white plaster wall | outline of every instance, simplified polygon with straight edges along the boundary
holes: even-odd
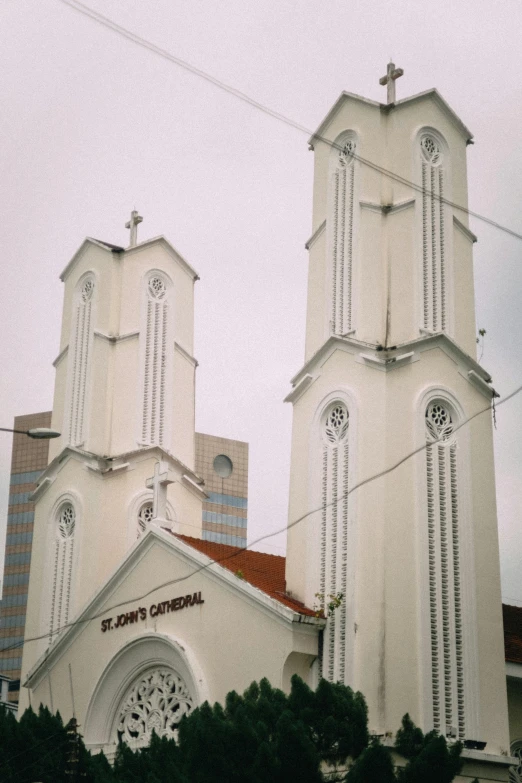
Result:
[[[194,564],[177,555],[165,544],[157,543],[145,552],[127,575],[125,581],[95,610],[100,617],[81,626],[79,634],[72,644],[65,646],[59,659],[52,662],[49,673],[54,700],[54,710],[59,709],[65,720],[72,714],[72,704],[69,677],[69,664],[73,675],[76,714],[80,724],[84,725],[88,709],[97,684],[106,668],[128,642],[148,632],[166,635],[176,642],[196,660],[202,679],[202,690],[211,702],[223,702],[227,692],[233,689],[241,692],[253,681],[266,676],[275,687],[282,687],[284,665],[292,652],[298,652],[312,660],[317,650],[317,631],[298,624],[296,628],[250,599],[244,597],[207,570],[155,592],[142,600],[139,596],[149,591],[156,582],[158,572],[173,579],[182,579],[194,569]],[[149,614],[146,621],[101,633],[101,619],[141,606],[146,606],[194,592],[201,592],[204,604],[152,618]],[[49,679],[43,667],[41,678],[31,694],[31,704],[50,703]],[[30,698],[22,688],[21,709],[26,707]],[[115,609],[103,608],[129,600],[131,604]],[[302,659],[298,658],[295,668],[303,674]],[[144,659],[143,669],[150,665]]]
[[[355,207],[359,228],[355,243],[354,272],[354,295],[356,338],[370,343],[394,345],[419,337],[421,264],[420,225],[421,195],[407,185],[385,176],[356,159],[360,207]],[[382,112],[379,106],[346,96],[322,133],[323,138],[333,141],[345,130],[354,130],[358,137],[357,154],[410,181],[420,182],[418,133],[424,128],[433,128],[441,134],[447,144],[447,185],[445,197],[460,204],[467,205],[466,140],[431,94],[421,99],[398,105],[389,112]],[[326,219],[326,232],[310,247],[306,350],[305,359],[309,359],[325,340],[331,308],[329,280],[328,214],[329,168],[331,157],[336,152],[326,141],[314,140],[315,159],[312,234]],[[468,241],[455,236],[452,224],[452,211],[449,207],[446,221],[448,286],[452,308],[449,330],[471,356],[476,354],[472,258]],[[368,208],[364,201],[376,206],[396,204],[412,199],[416,202],[403,211],[383,215]],[[386,335],[386,316],[388,297],[391,329]],[[467,215],[457,210],[455,216],[467,227]]]
[[[426,692],[430,675],[426,648],[427,591],[424,496],[425,456],[423,452],[393,472],[355,491],[348,500],[355,517],[355,620],[358,630],[347,629],[348,644],[354,645],[354,686],[365,694],[369,704],[371,728],[394,732],[407,711],[419,725],[427,728]],[[360,481],[392,466],[424,441],[422,394],[433,388],[443,388],[457,397],[466,418],[487,407],[487,399],[459,371],[454,361],[437,348],[420,354],[420,360],[384,373],[358,361],[355,352],[337,350],[314,371],[318,377],[294,405],[289,522],[320,506],[317,477],[310,473],[314,418],[329,394],[341,389],[348,389],[354,397],[357,429],[351,458],[356,467],[352,482]],[[460,517],[469,534],[463,533],[461,555],[467,581],[464,615],[472,630],[468,646],[470,671],[474,666],[478,718],[469,722],[492,749],[506,748],[508,736],[492,441],[490,413],[476,418],[459,436],[459,460],[469,456],[468,482],[461,470],[463,494],[460,504]],[[287,588],[310,606],[318,589],[318,537],[321,513],[313,513],[288,533]],[[318,437],[315,448],[322,449]]]
[[[194,277],[171,247],[162,238],[129,249],[123,253],[115,253],[87,242],[65,277],[64,302],[60,352],[69,344],[75,289],[80,278],[88,271],[93,271],[96,277],[94,329],[111,338],[111,342],[95,334],[92,348],[86,406],[86,437],[83,449],[105,456],[112,456],[136,449],[140,441],[141,413],[142,402],[140,369],[143,292],[147,273],[156,269],[166,274],[172,282],[169,304],[171,322],[168,349],[172,358],[171,375],[168,380],[169,413],[168,417],[169,427],[165,442],[165,447],[191,468],[194,463],[194,382],[195,364],[182,358],[175,348],[177,342],[191,357],[193,352]],[[64,432],[68,374],[68,354],[61,359],[57,368],[53,409],[53,428]],[[66,445],[63,437],[50,443],[50,461],[54,458]],[[122,341],[118,338],[131,335]]]
[[[48,645],[46,634],[48,629],[54,543],[54,507],[63,493],[72,492],[77,516],[75,535],[75,563],[73,571],[70,618],[88,601],[120,563],[136,539],[137,522],[133,500],[138,492],[152,498],[152,491],[146,492],[146,480],[154,474],[154,467],[159,455],[152,449],[133,458],[128,470],[102,475],[89,469],[80,456],[67,459],[63,464],[50,488],[42,495],[36,504],[26,626],[26,639],[44,634],[44,639],[24,645],[23,673],[27,671]],[[201,538],[202,520],[202,500],[181,484],[181,474],[178,472],[178,481],[168,486],[167,497],[178,523],[174,525],[175,531],[197,538]]]

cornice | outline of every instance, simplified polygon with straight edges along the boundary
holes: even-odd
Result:
[[[191,469],[168,451],[160,446],[154,445],[140,448],[109,457],[99,455],[70,446],[66,446],[52,461],[42,473],[38,480],[38,485],[31,495],[31,500],[35,501],[40,499],[55,481],[57,475],[71,458],[82,463],[87,469],[106,479],[132,468],[132,463],[153,457],[167,461],[174,470],[178,481],[199,499],[205,499],[207,495],[203,488],[203,480]]]
[[[58,355],[53,362],[53,366],[56,368],[68,352],[69,348],[69,345],[67,344]]]
[[[476,243],[478,240],[477,236],[466,226],[453,214],[453,222],[456,228],[458,228],[465,237],[473,243]]]
[[[163,235],[149,239],[125,250],[125,255],[135,254],[153,245],[161,245],[173,258],[186,273],[190,276],[193,281],[196,281],[200,279],[198,273]]]
[[[400,100],[392,104],[383,104],[349,92],[342,92],[316,130],[309,139],[308,144],[312,150],[316,141],[322,141],[331,144],[333,140],[326,139],[323,135],[339,111],[342,105],[347,101],[352,101],[364,104],[386,114],[399,111],[413,103],[428,99],[433,100],[441,111],[447,116],[454,126],[469,143],[472,139],[473,135],[450,106],[436,89],[433,88]]]
[[[108,334],[96,329],[92,331],[95,336],[111,344],[115,344],[126,340],[134,338],[139,337],[140,332],[137,330],[119,335],[120,334],[114,335]]]
[[[175,350],[189,362],[195,369],[198,365],[198,361],[185,349],[179,343],[175,342],[174,344]]]
[[[108,578],[102,587],[96,591],[74,618],[37,661],[27,674],[24,683],[24,687],[36,687],[40,681],[77,638],[88,624],[100,619],[101,615],[110,608],[102,609],[115,592],[124,582],[127,576],[149,551],[157,544],[172,551],[199,571],[204,569],[207,576],[224,584],[233,592],[248,600],[259,608],[286,625],[292,627],[297,624],[310,627],[310,631],[315,632],[324,627],[325,623],[323,619],[301,614],[282,604],[245,580],[238,577],[229,570],[184,542],[171,533],[151,524],[144,536],[137,540],[125,558]],[[142,596],[132,596],[123,600],[110,609],[123,607],[142,601]]]
[[[308,250],[312,247],[316,240],[321,236],[325,229],[326,225],[326,219],[324,219],[305,244],[305,249]]]
[[[422,334],[419,338],[386,349],[381,346],[360,341],[352,337],[339,337],[332,334],[291,380],[293,389],[284,400],[293,403],[315,379],[317,370],[336,349],[355,355],[357,361],[380,371],[388,372],[412,362],[419,361],[423,352],[437,347],[455,361],[459,368],[459,373],[489,399],[498,395],[491,385],[491,377],[478,362],[468,355],[454,340],[444,333]]]
[[[125,249],[106,244],[92,238],[87,237],[82,243],[62,272],[59,277],[62,282],[64,282],[76,264],[83,256],[90,246],[94,246],[99,248],[111,255],[115,254],[119,255],[123,253]]]
[[[369,210],[381,213],[385,215],[391,214],[413,207],[416,202],[415,197],[391,204],[383,205],[375,202],[365,201],[359,201],[361,207]]]

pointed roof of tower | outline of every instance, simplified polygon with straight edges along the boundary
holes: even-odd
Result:
[[[424,100],[430,99],[436,103],[441,111],[448,116],[449,119],[464,137],[467,142],[474,138],[471,132],[441,95],[437,89],[433,88],[395,102],[392,104],[384,104],[349,92],[343,91],[316,130],[309,139],[309,144],[313,147],[316,140],[324,140],[324,134],[338,112],[345,103],[349,101],[354,101],[363,103],[377,108],[387,113],[398,110],[407,105]]]
[[[60,275],[60,278],[63,282],[68,276],[80,258],[89,246],[96,246],[112,253],[125,254],[133,253],[153,244],[161,244],[174,258],[183,269],[191,276],[193,280],[200,280],[199,276],[197,272],[164,236],[160,236],[145,240],[133,246],[125,248],[100,240],[88,237],[84,240]]]

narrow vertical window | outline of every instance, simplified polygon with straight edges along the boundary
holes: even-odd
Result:
[[[79,289],[76,293],[73,313],[69,358],[70,365],[69,374],[69,394],[66,427],[68,442],[72,445],[81,446],[85,439],[86,404],[90,358],[92,347],[92,315],[95,286],[94,276],[88,275],[81,283]]]
[[[445,233],[445,185],[444,158],[440,144],[431,134],[424,134],[420,141],[422,195],[422,268],[423,290],[423,327],[431,331],[445,331],[447,327],[447,287]]]
[[[76,521],[76,515],[74,507],[70,502],[65,502],[60,506],[55,523],[54,557],[49,628],[49,640],[52,641],[54,636],[68,624],[70,606],[74,549],[74,537]]]
[[[349,416],[346,406],[339,401],[328,408],[323,424],[321,541],[320,548],[320,588],[319,599],[325,616],[329,616],[323,639],[323,648],[320,664],[322,676],[333,682],[339,680],[344,683],[346,674],[346,624],[348,517],[348,494],[349,448],[348,442]],[[341,599],[340,606],[330,613],[327,606],[336,602],[337,598]]]
[[[331,297],[331,329],[334,334],[343,335],[353,329],[353,252],[354,230],[355,155],[356,143],[354,138],[350,137],[340,142],[334,166],[333,181],[331,244],[331,276],[332,280]]]
[[[441,401],[433,401],[428,406],[425,413],[427,490],[428,554],[432,693],[434,728],[446,735],[463,739],[465,735],[465,721],[462,614],[459,539],[459,514],[457,448],[454,415],[448,405]]]
[[[166,434],[166,391],[168,364],[168,292],[165,280],[159,274],[153,273],[147,280],[145,324],[144,331],[145,350],[144,355],[141,439],[143,444],[153,444],[164,445]]]

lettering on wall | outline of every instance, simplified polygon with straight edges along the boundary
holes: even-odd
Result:
[[[108,631],[146,620],[147,616],[154,618],[161,615],[187,608],[204,603],[200,592],[178,597],[155,604],[151,604],[150,607],[142,607],[117,615],[119,616],[106,618],[101,621],[101,631],[104,633]]]

